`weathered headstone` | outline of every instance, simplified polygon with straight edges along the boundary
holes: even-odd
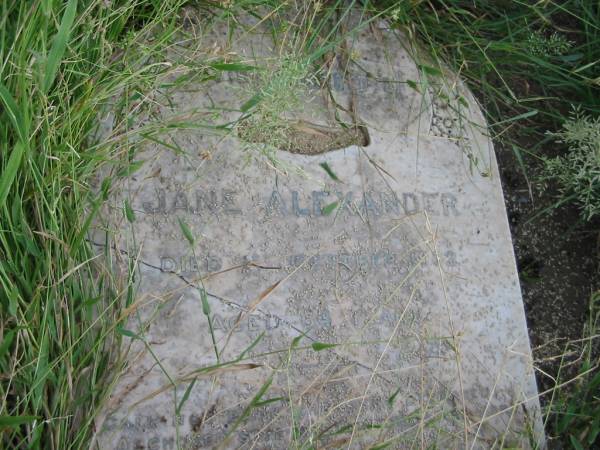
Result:
[[[289,128],[265,128],[248,118],[223,135],[204,127],[169,130],[147,143],[137,158],[147,162],[126,180],[106,216],[123,258],[137,262],[139,287],[127,329],[136,334],[127,370],[113,394],[98,437],[101,448],[133,449],[216,448],[364,448],[388,444],[391,448],[436,445],[440,448],[486,448],[503,445],[527,446],[541,437],[536,387],[520,290],[493,149],[476,102],[455,78],[414,60],[403,37],[378,21],[353,32],[342,44],[344,51],[329,59],[327,89],[315,85],[307,90],[303,110],[291,112]],[[240,77],[241,64],[281,70],[280,48],[264,23],[246,17],[245,27],[213,22],[204,36],[194,27],[195,42],[173,52],[174,59],[228,61],[204,67],[219,77],[173,88],[155,115],[226,124],[241,118],[240,107],[252,97],[252,70]],[[262,142],[272,143],[271,132],[280,132],[284,139],[271,165],[251,157]],[[124,198],[131,206],[136,218],[131,224],[121,215]]]

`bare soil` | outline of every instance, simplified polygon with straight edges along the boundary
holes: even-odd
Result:
[[[583,337],[585,323],[589,318],[590,296],[599,287],[598,264],[599,222],[587,223],[583,221],[576,205],[567,205],[551,208],[558,201],[556,189],[543,190],[535,182],[541,169],[539,164],[526,161],[527,179],[511,148],[496,144],[496,150],[521,284],[534,358],[541,371],[536,372],[540,392],[551,389],[557,382],[550,377],[556,378],[561,364],[560,354],[564,354],[566,343]],[[563,379],[576,375],[577,364],[561,372]],[[567,360],[575,360],[578,356],[575,351]],[[542,404],[549,399],[547,395],[542,397]]]

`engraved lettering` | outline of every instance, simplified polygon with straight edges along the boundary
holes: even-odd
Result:
[[[182,210],[186,212],[190,211],[189,210],[189,208],[188,199],[186,193],[182,191],[177,191],[176,193],[171,211],[174,212],[178,210]]]
[[[148,450],[160,450],[160,438],[155,436],[149,439],[147,445]]]
[[[437,215],[438,213],[434,205],[435,198],[436,199],[439,195],[439,193],[429,193],[423,192],[422,194],[423,204],[423,208],[429,213],[433,215]]]
[[[207,270],[210,272],[215,272],[221,270],[222,266],[221,259],[217,257],[212,256],[208,256],[207,259]]]
[[[270,214],[275,210],[279,212],[279,214],[283,215],[287,215],[287,208],[284,200],[278,190],[273,190],[269,201],[267,205],[267,213]]]
[[[167,438],[163,438],[162,441],[163,450],[174,450],[175,446],[175,441],[173,437],[169,437]]]
[[[365,213],[368,215],[373,215],[377,216],[381,214],[381,210],[373,198],[371,192],[363,192],[363,201]]]
[[[381,195],[383,206],[385,213],[390,214],[390,213],[397,214],[401,214],[401,206],[400,201],[396,193],[392,192],[382,192]]]
[[[166,195],[164,189],[160,189],[157,193],[157,198],[158,202],[157,206],[153,206],[151,202],[144,202],[143,207],[144,211],[148,213],[166,213]]]
[[[226,330],[226,328],[222,317],[218,314],[214,314],[212,318],[213,322],[213,328],[216,330]]]
[[[225,214],[236,215],[241,214],[241,210],[237,207],[235,199],[236,191],[230,190],[222,190],[222,202]]]
[[[214,190],[210,190],[208,193],[200,191],[196,191],[195,196],[196,202],[196,206],[195,213],[198,214],[205,208],[211,212],[215,212],[218,205],[217,196],[216,192]]]
[[[350,191],[345,194],[341,192],[336,192],[336,195],[340,203],[338,207],[338,211],[343,212],[348,212],[351,214],[356,214],[352,207],[353,206],[352,201],[353,193],[354,192]]]
[[[161,270],[166,271],[175,271],[176,267],[176,263],[174,259],[169,257],[161,257],[161,265],[160,263]]]
[[[130,450],[129,442],[127,438],[125,436],[121,436],[117,444],[117,450]]]
[[[412,193],[403,193],[403,197],[404,209],[406,214],[411,214],[416,212],[420,209],[419,207],[419,203],[418,199],[416,195]]]
[[[260,327],[256,317],[254,316],[250,316],[248,319],[248,330],[251,331],[256,331],[260,330]]]
[[[323,201],[329,194],[328,192],[320,191],[313,191],[312,193],[313,205],[313,212],[314,216],[318,216],[322,215],[322,211],[324,206]]]
[[[299,193],[296,191],[292,191],[292,207],[294,212],[296,216],[309,216],[311,211],[307,208],[301,208],[300,206],[299,197]]]
[[[279,327],[280,323],[280,319],[278,317],[269,315],[265,320],[265,327],[267,330],[271,330]]]
[[[455,217],[459,215],[456,205],[457,205],[457,198],[453,194],[449,193],[441,193],[441,200],[443,211],[444,216],[448,216],[452,213]]]

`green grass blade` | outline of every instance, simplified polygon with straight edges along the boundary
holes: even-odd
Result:
[[[210,65],[213,69],[221,71],[229,71],[240,72],[253,71],[257,69],[257,67],[250,65],[239,63],[214,63]]]
[[[191,230],[187,223],[180,218],[178,218],[179,225],[182,232],[187,241],[191,244],[190,245],[194,246],[195,240],[195,239]]]
[[[176,415],[180,415],[183,407],[189,398],[190,395],[192,390],[196,383],[197,379],[198,378],[194,378],[191,383],[187,387],[185,392],[176,409]]]
[[[332,169],[327,162],[323,162],[319,164],[325,171],[329,176],[332,180],[336,181],[340,181],[336,174],[335,173]]]
[[[43,92],[47,93],[54,82],[59,66],[64,54],[71,31],[77,8],[77,0],[70,0],[65,10],[58,32],[55,37],[52,47],[47,59],[42,88]]]
[[[0,428],[10,427],[14,427],[20,425],[33,422],[39,418],[35,416],[0,416]]]
[[[322,208],[322,214],[326,216],[331,214],[338,206],[339,202],[337,201],[335,201],[327,205]]]
[[[24,145],[19,141],[15,146],[3,171],[0,180],[0,209],[4,206],[10,189],[18,172],[24,152]]]
[[[5,106],[5,110],[8,114],[11,121],[20,139],[23,143],[27,143],[28,139],[28,128],[20,111],[16,102],[4,84],[0,83],[0,98]]]

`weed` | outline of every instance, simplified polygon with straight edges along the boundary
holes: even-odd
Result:
[[[307,144],[307,136],[327,135],[327,141],[333,141],[332,147],[338,148],[356,144],[367,145],[368,137],[357,123],[350,125],[341,122],[338,127],[324,127],[293,118],[302,116],[306,105],[311,103],[312,97],[322,94],[327,78],[323,64],[326,57],[341,51],[341,42],[353,33],[369,24],[371,19],[363,18],[353,29],[345,30],[345,21],[349,12],[356,8],[354,1],[347,4],[338,1],[326,8],[321,2],[300,2],[292,8],[281,8],[271,19],[275,36],[274,40],[278,57],[268,59],[263,67],[248,76],[243,96],[250,99],[242,105],[241,110],[244,114],[237,124],[238,135],[244,142],[244,147],[249,153],[262,155],[275,167],[289,169],[277,158],[276,151],[282,149],[299,153],[320,153],[332,149],[325,145],[317,144],[314,139]]]
[[[589,312],[589,320],[585,327],[584,338],[576,342],[569,342],[565,349],[565,355],[579,354],[580,358],[574,361],[569,360],[566,356],[562,359],[557,385],[559,387],[564,380],[563,371],[573,364],[577,366],[578,372],[572,385],[564,388],[557,388],[553,393],[553,402],[550,403],[548,417],[552,424],[551,431],[565,444],[577,449],[595,448],[600,442],[600,399],[598,395],[600,391],[600,361],[597,338],[597,334],[600,329],[600,293],[596,292],[591,297]]]
[[[600,112],[598,100],[600,87],[597,82],[597,62],[600,58],[600,49],[597,44],[600,37],[597,5],[591,5],[585,0],[531,4],[524,2],[495,2],[487,0],[468,2],[457,0],[442,0],[438,2],[410,2],[374,1],[379,8],[387,8],[395,24],[410,36],[419,37],[439,65],[448,64],[463,77],[482,102],[492,135],[497,142],[520,145],[518,140],[544,141],[546,130],[558,131],[571,107],[579,107],[586,114],[595,116]]]
[[[545,158],[546,173],[542,178],[543,181],[554,180],[558,183],[560,193],[562,198],[571,198],[581,206],[584,219],[589,220],[600,214],[600,117],[594,118],[577,113],[563,124],[563,131],[549,134],[559,142],[566,144],[569,150],[566,155],[553,158]]]
[[[568,52],[575,42],[569,40],[564,35],[557,32],[552,32],[548,38],[541,31],[534,31],[529,36],[525,42],[528,49],[533,55],[545,57],[549,57],[563,55]]]
[[[158,39],[167,39],[172,32],[172,18],[182,2],[174,0],[165,2],[85,0],[9,1],[0,4],[0,148],[0,333],[2,340],[0,346],[0,408],[1,444],[2,448],[88,448],[96,417],[122,367],[121,334],[116,331],[123,320],[123,310],[134,301],[135,266],[130,264],[122,278],[114,268],[111,248],[98,255],[86,239],[91,225],[110,192],[112,183],[110,177],[94,188],[95,175],[110,161],[116,177],[134,171],[133,148],[128,142],[128,116],[140,106],[144,86],[152,83],[157,67],[144,64],[156,49],[139,47],[140,38],[155,29]],[[115,115],[114,134],[100,144],[95,139],[98,113],[109,100],[119,96],[121,113]]]
[[[305,101],[309,98],[308,91],[315,77],[311,75],[311,66],[305,57],[298,55],[287,55],[276,62],[275,67],[268,67],[258,71],[258,76],[248,84],[252,87],[245,96],[251,96],[249,101],[241,108],[244,112],[251,111],[248,117],[240,123],[246,151],[256,151],[264,155],[272,162],[277,163],[277,159],[275,154],[278,149],[287,147],[291,127],[290,114],[301,112]]]

